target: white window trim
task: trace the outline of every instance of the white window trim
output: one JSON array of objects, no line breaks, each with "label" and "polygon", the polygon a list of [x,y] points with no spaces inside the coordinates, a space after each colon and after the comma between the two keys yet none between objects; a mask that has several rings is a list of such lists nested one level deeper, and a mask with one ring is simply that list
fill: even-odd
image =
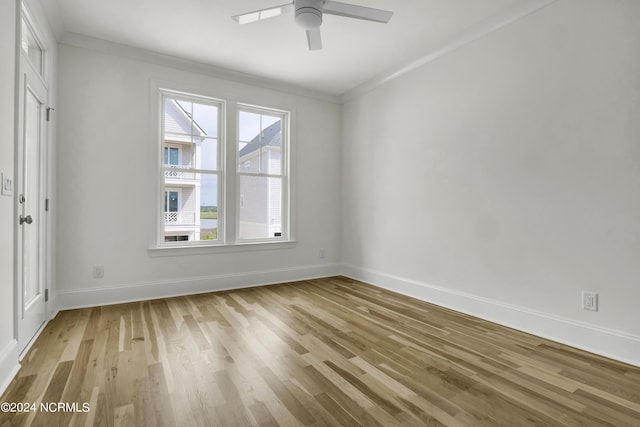
[{"label": "white window trim", "polygon": [[[149,221],[152,232],[148,252],[149,256],[156,257],[271,250],[294,248],[297,244],[295,237],[295,217],[294,206],[291,202],[295,193],[295,183],[289,159],[294,158],[295,146],[290,143],[295,137],[294,119],[296,114],[294,106],[273,104],[276,108],[264,107],[253,104],[239,102],[230,97],[221,98],[220,94],[214,95],[203,89],[152,79],[150,86],[150,98],[149,111],[155,112],[149,123],[153,149],[156,157],[156,169],[160,175],[160,179],[156,179],[157,201],[155,208],[156,221]],[[192,241],[186,245],[182,242],[170,244],[163,242],[163,220],[159,219],[163,211],[163,194],[164,190],[163,179],[163,145],[158,142],[162,139],[163,121],[163,98],[165,94],[183,97],[191,97],[197,100],[207,99],[219,103],[219,132],[218,137],[219,169],[217,174],[219,183],[218,206],[223,206],[218,211],[218,241]],[[279,112],[287,115],[287,129],[288,135],[286,171],[286,177],[288,184],[286,203],[283,207],[283,219],[286,215],[288,234],[281,239],[275,238],[260,240],[236,240],[237,212],[239,201],[239,171],[237,165],[237,149],[227,149],[237,144],[237,106],[244,108],[256,108],[263,112]],[[228,194],[227,188],[235,188],[235,194]],[[227,173],[229,165],[233,165],[232,173]],[[236,218],[232,221],[225,221],[226,217]]]},{"label": "white window trim", "polygon": [[[261,172],[255,173],[249,173],[243,172],[237,157],[234,162],[234,167],[236,171],[236,206],[240,207],[240,176],[249,176],[281,178],[283,182],[282,188],[281,215],[282,232],[283,236],[277,238],[273,237],[261,239],[241,239],[236,237],[236,243],[242,244],[247,243],[286,242],[291,241],[290,208],[291,210],[290,195],[290,187],[291,183],[290,172],[290,142],[291,112],[279,109],[264,107],[241,103],[237,103],[235,108],[237,136],[234,146],[238,144],[240,140],[239,135],[239,115],[241,111],[259,114],[269,114],[282,117],[282,127],[281,166],[282,168],[281,175],[273,175]],[[239,214],[236,214],[235,235],[239,237],[239,229],[240,225]],[[234,152],[237,155],[239,149],[235,148]]]}]

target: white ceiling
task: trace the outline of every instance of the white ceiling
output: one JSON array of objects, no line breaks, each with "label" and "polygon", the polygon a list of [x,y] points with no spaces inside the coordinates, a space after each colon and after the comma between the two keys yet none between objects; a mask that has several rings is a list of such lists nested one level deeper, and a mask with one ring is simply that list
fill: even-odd
[{"label": "white ceiling", "polygon": [[59,37],[65,33],[75,33],[283,82],[331,95],[340,95],[372,79],[391,73],[445,45],[468,29],[532,0],[345,0],[349,3],[395,11],[388,25],[325,15],[322,27],[323,51],[308,51],[304,31],[296,25],[292,14],[241,26],[231,19],[232,15],[281,4],[287,0],[70,0],[40,0]]}]

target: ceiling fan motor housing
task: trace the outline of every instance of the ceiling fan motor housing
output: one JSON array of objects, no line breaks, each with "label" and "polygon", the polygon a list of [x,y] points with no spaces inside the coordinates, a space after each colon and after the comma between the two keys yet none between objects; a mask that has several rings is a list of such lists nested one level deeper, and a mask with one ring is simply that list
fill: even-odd
[{"label": "ceiling fan motor housing", "polygon": [[295,8],[295,20],[298,25],[307,30],[318,29],[322,23],[322,10],[323,0],[294,0]]}]

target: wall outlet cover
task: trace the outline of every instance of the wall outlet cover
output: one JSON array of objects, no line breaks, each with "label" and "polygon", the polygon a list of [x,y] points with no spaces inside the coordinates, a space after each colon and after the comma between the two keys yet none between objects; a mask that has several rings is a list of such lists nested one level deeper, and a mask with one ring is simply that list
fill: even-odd
[{"label": "wall outlet cover", "polygon": [[584,291],[582,293],[582,308],[585,310],[594,311],[598,312],[598,295],[596,292]]},{"label": "wall outlet cover", "polygon": [[93,267],[93,278],[99,279],[104,278],[104,266],[100,265],[96,265],[94,266]]}]

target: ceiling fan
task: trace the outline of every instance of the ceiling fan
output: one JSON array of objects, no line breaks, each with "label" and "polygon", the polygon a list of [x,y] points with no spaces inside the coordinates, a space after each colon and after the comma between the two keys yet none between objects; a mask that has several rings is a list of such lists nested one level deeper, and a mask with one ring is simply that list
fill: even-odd
[{"label": "ceiling fan", "polygon": [[295,20],[297,24],[306,30],[308,45],[310,50],[320,50],[322,47],[320,28],[323,18],[323,14],[327,14],[359,19],[383,23],[387,23],[391,18],[394,12],[327,0],[295,0],[291,3],[233,16],[232,18],[240,24],[245,24],[274,17],[293,12],[295,12]]}]

